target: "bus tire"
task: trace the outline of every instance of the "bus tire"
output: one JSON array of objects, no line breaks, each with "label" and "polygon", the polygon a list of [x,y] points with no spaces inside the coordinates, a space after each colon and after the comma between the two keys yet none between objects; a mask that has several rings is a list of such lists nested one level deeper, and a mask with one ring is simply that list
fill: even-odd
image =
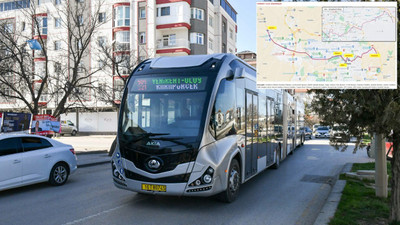
[{"label": "bus tire", "polygon": [[273,169],[278,169],[280,165],[280,151],[276,151],[276,161],[272,166]]},{"label": "bus tire", "polygon": [[240,166],[237,160],[233,159],[230,164],[228,177],[226,190],[222,192],[218,196],[220,200],[224,202],[229,203],[234,202],[237,197],[238,196],[241,182],[241,171]]}]

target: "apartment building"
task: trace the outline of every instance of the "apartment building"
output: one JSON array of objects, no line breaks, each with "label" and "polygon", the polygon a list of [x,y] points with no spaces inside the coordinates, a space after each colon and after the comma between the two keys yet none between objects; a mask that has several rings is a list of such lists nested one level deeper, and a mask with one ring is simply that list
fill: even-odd
[{"label": "apartment building", "polygon": [[[104,59],[101,46],[107,45],[112,46],[112,54],[116,59],[131,58],[131,63],[136,64],[148,58],[163,56],[173,56],[220,53],[236,53],[237,25],[237,13],[227,0],[106,0],[102,1],[82,0],[69,1],[65,0],[22,0],[18,1],[0,0],[0,22],[8,21],[10,29],[17,30],[27,38],[19,40],[38,39],[43,40],[48,56],[52,61],[48,66],[49,73],[58,73],[73,63],[70,59],[57,61],[63,55],[70,54],[75,48],[79,49],[82,43],[71,43],[68,39],[68,32],[74,32],[74,29],[66,29],[65,24],[70,18],[64,13],[60,13],[60,8],[68,4],[85,6],[85,10],[75,18],[80,23],[90,23],[95,19],[99,24],[92,36],[85,55],[80,59],[78,71],[87,80],[98,89],[102,87],[112,87],[114,103],[119,103],[124,83],[121,78],[128,77],[132,66],[126,65],[126,61],[118,65],[118,75],[115,68],[107,69],[103,67]],[[85,96],[83,100],[86,107],[101,111],[115,111],[115,104],[99,99],[94,89],[82,88],[81,92]],[[52,113],[58,102],[57,96],[51,96],[45,93],[41,99],[42,107],[40,113]],[[32,69],[36,71],[44,71],[44,60],[43,51],[37,50],[31,50],[34,57]],[[0,100],[0,111],[7,111],[24,108],[24,104],[16,100],[6,102]],[[34,81],[32,85],[41,84],[42,80],[39,75]],[[32,25],[33,18],[40,22],[37,27]],[[76,44],[74,48],[70,48],[70,44]],[[51,82],[47,88],[51,90]],[[71,97],[70,101],[75,101]]]}]

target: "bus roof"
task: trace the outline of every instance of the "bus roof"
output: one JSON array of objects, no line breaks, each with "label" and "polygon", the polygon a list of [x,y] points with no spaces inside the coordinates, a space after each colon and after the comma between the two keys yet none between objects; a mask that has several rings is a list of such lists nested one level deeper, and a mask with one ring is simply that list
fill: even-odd
[{"label": "bus roof", "polygon": [[163,57],[152,59],[150,60],[151,64],[150,63],[150,68],[176,68],[191,67],[200,66],[206,62],[211,59],[216,59],[220,60],[227,54],[213,54],[209,55],[195,55],[185,56],[167,57]]}]

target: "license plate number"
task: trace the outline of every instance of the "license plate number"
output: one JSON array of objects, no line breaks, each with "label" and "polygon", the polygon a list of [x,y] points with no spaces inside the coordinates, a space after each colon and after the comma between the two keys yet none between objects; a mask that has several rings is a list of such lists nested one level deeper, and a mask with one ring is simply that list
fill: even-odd
[{"label": "license plate number", "polygon": [[152,191],[161,192],[166,192],[166,185],[160,185],[146,184],[142,184],[141,187],[142,190]]}]

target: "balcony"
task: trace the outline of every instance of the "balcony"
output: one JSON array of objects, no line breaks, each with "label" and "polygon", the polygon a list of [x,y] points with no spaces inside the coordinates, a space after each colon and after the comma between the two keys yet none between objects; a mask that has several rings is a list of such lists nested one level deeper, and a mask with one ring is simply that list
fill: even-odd
[{"label": "balcony", "polygon": [[[189,2],[183,1],[172,1],[167,5],[169,6],[165,6],[162,4],[157,6],[159,11],[156,17],[156,29],[178,28],[187,27],[185,28],[190,29],[190,17],[191,13],[190,4],[187,3]],[[166,14],[162,14],[163,12],[162,13],[163,8],[165,8],[169,7],[169,13],[168,10]]]},{"label": "balcony", "polygon": [[160,39],[158,40],[157,41],[157,49],[163,49],[180,48],[185,48],[189,49],[189,41],[186,39],[166,39],[162,40]]}]

